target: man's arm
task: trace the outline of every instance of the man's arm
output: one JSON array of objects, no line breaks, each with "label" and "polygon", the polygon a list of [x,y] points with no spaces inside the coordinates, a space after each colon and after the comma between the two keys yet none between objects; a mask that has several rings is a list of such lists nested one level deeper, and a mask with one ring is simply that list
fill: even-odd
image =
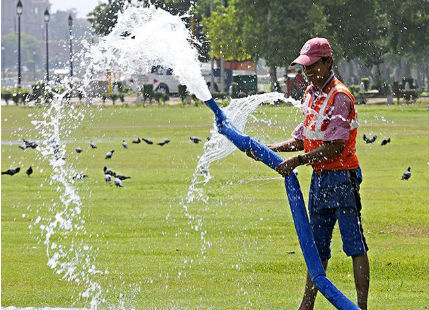
[{"label": "man's arm", "polygon": [[309,164],[316,162],[324,161],[332,158],[340,154],[344,150],[345,144],[345,140],[336,140],[332,141],[326,142],[316,149],[305,154],[292,157],[287,159],[281,163],[276,167],[276,171],[280,173],[281,175],[286,176],[295,168],[300,165]]},{"label": "man's arm", "polygon": [[[277,152],[292,152],[299,151],[304,149],[303,142],[302,140],[298,140],[298,139],[293,138],[286,141],[275,144],[269,144],[266,146],[272,150],[272,151]],[[246,155],[250,157],[255,160],[257,160],[252,150],[248,150],[247,152],[246,150]]]},{"label": "man's arm", "polygon": [[266,146],[275,152],[292,152],[299,151],[304,149],[304,146],[303,141],[295,138],[293,138],[286,141],[274,144],[270,144]]}]

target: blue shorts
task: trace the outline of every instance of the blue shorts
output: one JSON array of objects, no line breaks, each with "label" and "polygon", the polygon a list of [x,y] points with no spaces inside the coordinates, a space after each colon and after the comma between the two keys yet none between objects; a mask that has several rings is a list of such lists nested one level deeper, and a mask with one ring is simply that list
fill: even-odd
[{"label": "blue shorts", "polygon": [[310,224],[316,244],[321,260],[328,260],[331,256],[331,251],[330,246],[334,225],[338,219],[342,239],[344,252],[349,256],[357,256],[365,254],[368,250],[361,223],[361,203],[359,191],[360,185],[362,181],[362,174],[360,168],[353,170],[326,170],[321,172],[320,175],[314,171],[312,175],[309,194],[309,201],[308,205],[310,218]]}]

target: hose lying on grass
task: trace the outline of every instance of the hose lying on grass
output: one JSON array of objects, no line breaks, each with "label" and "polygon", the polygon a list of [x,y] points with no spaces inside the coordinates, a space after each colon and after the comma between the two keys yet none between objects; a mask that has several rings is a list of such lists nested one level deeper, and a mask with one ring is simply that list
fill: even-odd
[{"label": "hose lying on grass", "polygon": [[[341,292],[327,277],[319,256],[317,250],[310,226],[302,194],[298,180],[294,173],[290,173],[285,179],[285,186],[296,230],[305,261],[310,275],[313,282],[318,289],[337,309],[344,310],[358,310],[360,309]],[[256,141],[250,137],[238,131],[233,125],[229,123],[223,111],[216,103],[213,98],[204,103],[214,112],[218,131],[225,136],[239,149],[244,152],[251,150],[256,158],[274,170],[283,160],[281,157],[264,145]]]}]

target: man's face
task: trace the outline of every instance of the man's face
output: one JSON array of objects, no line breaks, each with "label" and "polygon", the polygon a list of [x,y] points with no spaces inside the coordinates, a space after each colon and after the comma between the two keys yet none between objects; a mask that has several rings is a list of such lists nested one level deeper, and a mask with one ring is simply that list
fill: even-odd
[{"label": "man's face", "polygon": [[327,58],[329,59],[324,62],[320,59],[316,62],[311,65],[307,66],[303,66],[304,72],[310,82],[316,85],[318,85],[324,82],[324,80],[329,73],[329,69],[332,63],[332,58]]}]

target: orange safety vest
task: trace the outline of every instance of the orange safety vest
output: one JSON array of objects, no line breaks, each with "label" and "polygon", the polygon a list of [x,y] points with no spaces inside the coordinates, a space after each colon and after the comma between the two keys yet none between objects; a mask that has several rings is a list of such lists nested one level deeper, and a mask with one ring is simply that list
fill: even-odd
[{"label": "orange safety vest", "polygon": [[350,124],[350,133],[349,138],[345,143],[345,147],[342,153],[328,160],[311,164],[316,171],[327,170],[346,170],[358,168],[359,164],[355,148],[358,123],[357,118],[357,113],[354,107],[354,97],[343,83],[334,77],[327,87],[323,90],[322,94],[318,96],[314,102],[313,97],[309,92],[310,87],[308,87],[304,95],[303,111],[305,116],[303,134],[304,149],[306,153],[318,148],[323,144],[323,140],[326,129],[331,119],[331,117],[329,113],[334,102],[335,95],[338,93],[344,93],[352,100],[352,110],[348,117]]}]

